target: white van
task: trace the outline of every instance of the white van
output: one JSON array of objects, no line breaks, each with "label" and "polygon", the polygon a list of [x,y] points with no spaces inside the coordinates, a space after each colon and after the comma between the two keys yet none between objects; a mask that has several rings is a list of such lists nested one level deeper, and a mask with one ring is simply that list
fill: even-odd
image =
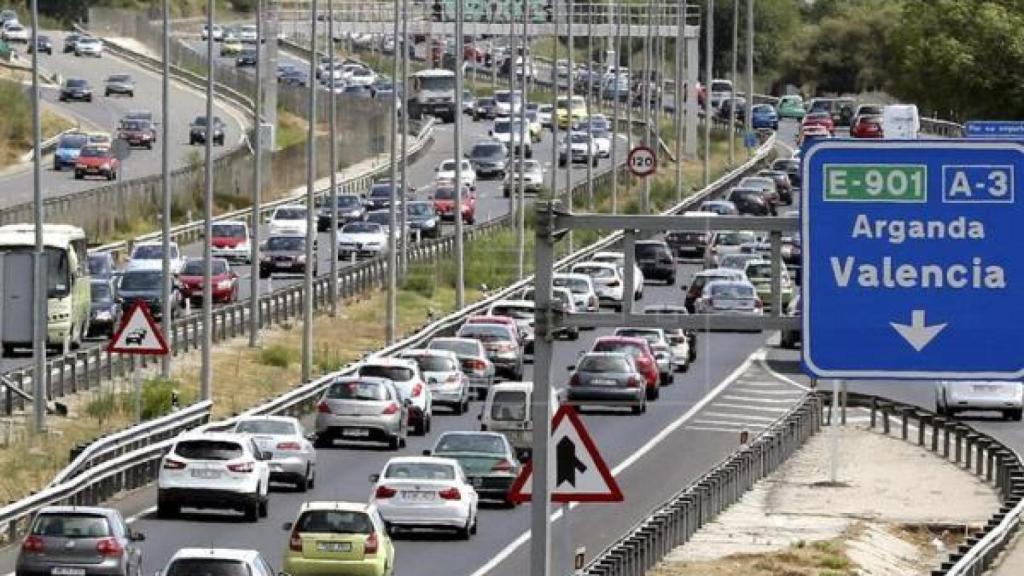
[{"label": "white van", "polygon": [[920,128],[920,120],[917,105],[902,105],[888,105],[884,107],[883,112],[882,126],[884,138],[889,139],[917,139]]},{"label": "white van", "polygon": [[[523,460],[528,459],[532,451],[533,429],[531,404],[533,391],[533,382],[504,382],[493,385],[489,390],[479,418],[482,431],[499,432],[506,436],[519,458]],[[556,411],[559,404],[558,390],[550,389],[552,414]]]}]

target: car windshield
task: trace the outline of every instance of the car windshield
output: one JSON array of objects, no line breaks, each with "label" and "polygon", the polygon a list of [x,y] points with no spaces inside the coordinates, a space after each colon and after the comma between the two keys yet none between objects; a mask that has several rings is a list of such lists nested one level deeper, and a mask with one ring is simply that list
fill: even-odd
[{"label": "car windshield", "polygon": [[534,307],[518,306],[514,306],[494,305],[490,311],[490,315],[499,316],[505,316],[520,320],[534,320]]},{"label": "car windshield", "polygon": [[882,109],[877,106],[864,105],[860,107],[859,111],[860,115],[873,115],[878,116],[883,114]]},{"label": "car windshield", "polygon": [[628,361],[625,356],[619,355],[589,355],[584,357],[576,368],[580,371],[589,372],[617,372],[619,373],[632,371]]},{"label": "car windshield", "polygon": [[755,294],[753,287],[745,284],[727,283],[712,283],[708,288],[712,297],[731,298],[753,298]]},{"label": "car windshield", "polygon": [[401,462],[388,464],[383,477],[391,479],[452,480],[456,478],[455,470],[453,466],[446,464],[427,462]]},{"label": "car windshield", "polygon": [[509,329],[505,326],[501,325],[483,324],[465,324],[459,331],[459,336],[461,337],[477,339],[483,341],[511,340]]},{"label": "car windshield", "polygon": [[213,237],[226,238],[245,239],[247,237],[246,230],[246,226],[243,224],[215,224],[213,226]]},{"label": "car windshield", "polygon": [[409,216],[430,216],[434,215],[434,207],[428,203],[410,203],[407,208]]},{"label": "car windshield", "polygon": [[232,460],[243,456],[244,452],[240,444],[236,442],[216,440],[199,439],[179,442],[175,448],[175,454],[188,459],[199,460],[222,461]]},{"label": "car windshield", "polygon": [[114,83],[123,83],[131,81],[131,77],[127,75],[111,75],[107,80],[107,82]]},{"label": "car windshield", "polygon": [[418,80],[421,90],[434,91],[450,90],[454,89],[455,79],[454,75],[452,76],[420,76]]},{"label": "car windshield", "polygon": [[206,558],[185,558],[183,559],[175,560],[167,570],[164,576],[251,576],[250,571],[245,563],[237,560]]},{"label": "car windshield", "polygon": [[75,149],[83,147],[88,141],[88,136],[81,134],[74,134],[62,136],[58,144],[58,148]]},{"label": "car windshield", "polygon": [[306,210],[303,208],[280,208],[275,211],[273,218],[275,220],[302,220],[306,218]]},{"label": "car windshield", "polygon": [[123,291],[141,291],[154,290],[160,288],[162,274],[157,271],[138,271],[125,273],[120,279],[119,289]]},{"label": "car windshield", "polygon": [[471,153],[471,157],[477,158],[494,156],[502,154],[502,147],[497,144],[484,144],[475,146],[474,147]]},{"label": "car windshield", "polygon": [[454,172],[456,169],[456,162],[453,160],[447,160],[442,163],[438,171],[450,172]]},{"label": "car windshield", "polygon": [[341,231],[344,234],[358,234],[377,233],[381,233],[382,229],[380,225],[372,222],[360,222],[358,223],[351,223],[344,226]]},{"label": "car windshield", "polygon": [[448,340],[432,340],[428,346],[429,349],[448,350],[462,356],[477,356],[480,352],[478,343],[474,341],[458,340],[446,339]]},{"label": "car windshield", "polygon": [[297,433],[294,423],[285,421],[262,419],[240,421],[236,426],[235,431],[241,433],[279,435],[293,435]]},{"label": "car windshield", "polygon": [[606,279],[615,277],[615,273],[613,269],[605,266],[592,266],[580,265],[574,267],[573,270],[576,273],[586,274],[594,278]]},{"label": "car windshield", "polygon": [[272,237],[267,240],[267,249],[271,251],[300,251],[304,250],[305,244],[305,238],[301,237],[287,237]]},{"label": "car windshield", "polygon": [[446,434],[439,440],[434,452],[439,454],[444,453],[467,452],[475,453],[504,454],[506,450],[502,438],[488,434]]},{"label": "car windshield", "polygon": [[497,421],[525,421],[527,414],[526,392],[522,391],[512,391],[500,390],[493,393],[491,412],[491,419]]},{"label": "car windshield", "polygon": [[394,382],[403,382],[411,380],[415,375],[414,371],[406,367],[398,366],[374,365],[363,365],[359,370],[359,375],[363,377],[376,377],[388,379]]},{"label": "car windshield", "polygon": [[43,513],[36,518],[31,531],[33,535],[64,538],[103,538],[111,535],[111,529],[106,517],[100,515],[76,513]]},{"label": "car windshield", "polygon": [[70,79],[66,81],[66,86],[69,88],[79,88],[88,86],[87,81],[82,79]]},{"label": "car windshield", "polygon": [[359,512],[336,510],[312,510],[303,513],[295,525],[295,533],[345,534],[370,534],[373,530],[373,526],[367,514]]},{"label": "car windshield", "polygon": [[346,400],[373,401],[382,401],[388,398],[387,388],[383,385],[377,382],[363,381],[345,381],[334,383],[328,391],[327,397],[331,399]]},{"label": "car windshield", "polygon": [[717,244],[721,246],[738,246],[745,243],[756,241],[756,237],[752,231],[730,231],[720,233],[717,237]]}]

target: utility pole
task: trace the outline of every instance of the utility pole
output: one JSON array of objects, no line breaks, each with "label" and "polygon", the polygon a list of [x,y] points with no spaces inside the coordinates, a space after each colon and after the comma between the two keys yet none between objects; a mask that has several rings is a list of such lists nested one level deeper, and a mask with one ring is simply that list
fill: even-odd
[{"label": "utility pole", "polygon": [[[572,174],[572,158],[571,137],[573,126],[574,75],[575,71],[574,65],[573,16],[573,0],[566,0],[567,10],[567,40],[568,62],[568,79],[567,112],[568,124],[566,134],[566,156],[565,187],[566,203],[568,212],[572,213],[574,202],[571,178]],[[570,228],[567,235],[568,241],[568,253],[574,252],[573,232]],[[589,151],[587,160],[590,163]]]},{"label": "utility pole", "polygon": [[[402,0],[402,14],[401,18],[402,26],[402,79],[401,83],[402,93],[399,93],[397,77],[393,79],[393,89],[396,98],[404,98],[404,91],[408,82],[409,60],[409,47],[413,44],[409,41],[408,30],[408,0]],[[401,178],[400,189],[403,195],[408,188],[408,177],[407,173],[408,161],[408,111],[404,107],[401,114],[401,149],[400,164]],[[408,272],[408,240],[401,243],[400,269],[403,280]],[[400,228],[404,233],[407,229],[408,217],[408,202],[402,201],[402,208]],[[395,51],[399,50],[396,36],[395,43]],[[440,230],[440,222],[437,226]]]},{"label": "utility pole", "polygon": [[[517,243],[517,278],[522,279],[525,274],[525,144],[528,135],[526,129],[526,107],[528,99],[527,63],[526,58],[528,42],[529,0],[523,0],[523,19],[521,40],[523,69],[521,84],[520,129],[520,143],[517,211],[513,213],[516,219]],[[532,61],[528,70],[532,73]],[[514,192],[510,190],[510,197]]]},{"label": "utility pole", "polygon": [[303,308],[302,361],[302,380],[307,383],[312,377],[313,349],[313,269],[317,255],[313,245],[316,239],[316,230],[313,214],[315,199],[314,189],[316,176],[316,125],[318,120],[316,95],[317,33],[317,0],[312,0],[310,17],[311,35],[308,99],[307,167],[306,214],[306,237],[305,254],[306,264],[304,268],[302,300]]},{"label": "utility pole", "polygon": [[753,62],[754,34],[754,0],[747,0],[747,72],[748,96],[746,105],[745,126],[747,135],[753,132],[752,121],[752,111],[754,96],[754,66]]},{"label": "utility pole", "polygon": [[[588,146],[594,148],[591,116],[593,112],[593,103],[592,99],[593,89],[594,62],[593,53],[593,4],[588,12],[587,67],[588,71],[586,88],[587,92],[585,103],[587,110],[587,133],[589,142]],[[593,212],[595,207],[593,180],[593,162],[588,161],[587,166],[587,187],[588,211]]]},{"label": "utility pole", "polygon": [[[628,74],[626,102],[627,106],[627,154],[632,151],[634,145],[633,141],[634,129],[634,103],[633,86],[634,80],[638,77],[636,71],[633,66],[633,45],[632,28],[633,20],[631,4],[625,4],[622,8],[626,8],[627,39],[626,46],[627,58],[626,56]],[[627,171],[624,175],[626,184],[626,193],[630,191],[632,183],[631,173]]]},{"label": "utility pole", "polygon": [[[657,152],[658,145],[656,131],[652,125],[656,120],[651,113],[651,103],[652,97],[651,90],[654,79],[653,72],[653,22],[654,4],[653,0],[649,0],[646,17],[647,21],[647,28],[644,46],[643,97],[644,144]],[[651,210],[650,203],[650,177],[644,177],[642,184],[641,214],[649,214]]]},{"label": "utility pole", "polygon": [[705,58],[705,95],[704,141],[705,139],[703,162],[703,184],[706,188],[710,183],[711,126],[712,122],[711,93],[711,87],[713,76],[714,42],[714,0],[708,0],[708,8],[703,23],[706,37]]},{"label": "utility pole", "polygon": [[[265,64],[265,51],[263,45],[265,34],[263,23],[262,0],[256,1],[257,62],[255,73],[256,85],[253,102],[254,148],[254,182],[250,217],[251,225],[251,235],[250,252],[249,347],[255,347],[259,344],[260,316],[260,282],[258,270],[260,259],[260,207],[262,200],[262,161],[264,126],[262,115],[263,95],[263,68]],[[165,108],[165,118],[170,116]],[[163,142],[168,142],[166,133]],[[167,64],[167,56],[165,55],[165,68]],[[167,130],[166,121],[163,129]]]},{"label": "utility pole", "polygon": [[455,232],[456,282],[456,308],[462,309],[465,305],[464,248],[463,230],[464,226],[462,211],[463,202],[462,151],[462,123],[464,40],[463,26],[464,12],[464,2],[456,2],[456,17],[455,28],[456,32],[455,83],[455,120],[454,139],[455,185],[455,203],[454,210]]},{"label": "utility pole", "polygon": [[615,23],[614,46],[615,59],[614,65],[613,120],[611,159],[613,173],[611,194],[612,210],[613,215],[618,213],[618,186],[620,178],[618,164],[618,155],[620,122],[621,96],[620,84],[621,80],[621,16],[617,5],[615,11]]},{"label": "utility pole", "polygon": [[676,169],[675,185],[676,191],[676,202],[679,203],[683,201],[684,172],[683,127],[684,95],[692,91],[692,87],[687,85],[684,80],[684,67],[683,63],[684,55],[684,41],[686,26],[686,3],[678,8],[677,21],[677,29],[675,51],[675,64],[674,69],[675,81],[674,104],[673,108],[674,114]]},{"label": "utility pole", "polygon": [[[337,150],[336,95],[332,85],[332,89],[328,91],[329,155],[329,173],[330,191],[329,195],[330,217],[329,249],[330,261],[329,267],[330,271],[329,288],[330,296],[330,317],[336,317],[338,310],[339,288],[338,280],[339,270],[339,260],[337,236],[339,215],[337,199],[338,195],[337,169],[338,165],[336,156]],[[327,0],[328,23],[327,46],[331,73],[333,78],[335,57],[333,0]]]},{"label": "utility pole", "polygon": [[[161,300],[165,307],[171,300],[170,239],[171,218],[170,165],[169,155],[170,145],[170,103],[169,99],[170,69],[170,0],[162,0],[162,44],[163,56],[161,86],[161,190],[162,197],[161,224],[162,257]],[[170,337],[172,326],[171,315],[165,311],[161,318],[161,329],[166,338]],[[161,359],[161,376],[165,379],[170,378],[171,354],[164,354]]]},{"label": "utility pole", "polygon": [[[207,0],[207,67],[206,102],[205,163],[203,262],[202,317],[203,332],[201,358],[201,389],[200,400],[212,399],[212,334],[214,329],[212,314],[212,255],[211,251],[213,206],[213,143],[215,130],[214,113],[214,45],[213,32],[215,1]],[[165,315],[170,313],[169,307],[171,303],[167,301]],[[165,118],[164,123],[168,122],[170,118]],[[164,142],[165,147],[170,143]]]},{"label": "utility pole", "polygon": [[[553,53],[552,83],[553,97],[553,104],[551,115],[552,147],[550,181],[550,197],[553,201],[556,197],[559,153],[558,132],[558,96],[559,92],[558,69],[558,51],[560,38],[558,32],[558,15],[554,3],[552,6],[552,23],[554,32]],[[567,155],[570,151],[567,148]]]},{"label": "utility pole", "polygon": [[733,0],[733,17],[731,63],[731,79],[734,84],[734,89],[730,95],[729,126],[729,162],[731,166],[735,164],[735,142],[736,106],[737,101],[735,87],[738,87],[738,72],[737,68],[738,56],[738,37],[740,10],[739,0]]},{"label": "utility pole", "polygon": [[[398,133],[398,94],[396,89],[392,93],[389,124],[390,132],[390,157],[389,172],[390,184],[389,217],[388,268],[386,317],[386,342],[389,346],[395,342],[397,333],[397,275],[399,243],[405,244],[404,230],[398,228],[397,216],[397,203],[399,199],[397,166],[398,158]],[[397,78],[399,71],[399,59],[397,43],[399,28],[398,14],[401,0],[394,0],[393,34],[395,45],[392,62],[392,78]],[[404,189],[401,194],[404,205]]]},{"label": "utility pole", "polygon": [[45,385],[47,379],[46,348],[48,310],[47,293],[45,283],[45,252],[43,232],[44,220],[43,195],[41,179],[42,166],[41,147],[42,143],[40,110],[41,94],[39,85],[38,50],[37,36],[39,28],[38,13],[38,0],[32,0],[31,7],[32,43],[32,80],[33,178],[34,245],[33,264],[33,362],[33,411],[35,432],[40,433],[45,431],[46,390]]}]

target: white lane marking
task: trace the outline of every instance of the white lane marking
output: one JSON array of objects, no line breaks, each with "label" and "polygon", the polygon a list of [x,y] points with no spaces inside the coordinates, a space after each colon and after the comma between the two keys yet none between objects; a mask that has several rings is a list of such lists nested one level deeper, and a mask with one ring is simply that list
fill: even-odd
[{"label": "white lane marking", "polygon": [[772,396],[790,396],[797,399],[803,396],[803,392],[799,390],[785,389],[767,389],[763,390],[747,388],[745,383],[741,383],[734,388],[735,391],[745,394]]},{"label": "white lane marking", "polygon": [[146,516],[150,515],[158,510],[156,506],[152,506],[145,509],[135,515],[131,516],[126,519],[126,523],[130,525]]},{"label": "white lane marking", "polygon": [[[664,428],[639,449],[612,469],[612,476],[618,476],[692,418],[749,369],[752,363],[759,358],[764,358],[764,349],[759,349],[746,358],[738,367],[696,404],[677,419]],[[470,576],[484,576],[507,559],[519,548],[530,539],[530,532],[528,529],[510,543]],[[550,515],[550,520],[552,524],[562,516],[561,509]],[[573,503],[569,508],[576,507]]]},{"label": "white lane marking", "polygon": [[783,413],[791,409],[787,406],[752,406],[740,404],[736,404],[721,402],[716,402],[714,405],[715,408],[728,408],[742,410],[749,410],[762,412]]},{"label": "white lane marking", "polygon": [[758,364],[772,376],[780,381],[798,388],[805,391],[809,391],[811,388],[796,381],[772,369],[764,357],[758,360]]},{"label": "white lane marking", "polygon": [[794,399],[761,398],[736,395],[726,395],[721,398],[724,400],[731,400],[743,402],[772,404],[793,404]]},{"label": "white lane marking", "polygon": [[734,428],[728,428],[709,426],[689,425],[685,427],[686,430],[715,432],[724,433],[735,435],[742,431],[742,430]]},{"label": "white lane marking", "polygon": [[731,420],[746,423],[747,420],[758,422],[770,423],[775,422],[778,418],[776,417],[751,414],[744,414],[733,412],[723,412],[709,411],[702,414],[711,417],[733,419]]},{"label": "white lane marking", "polygon": [[[779,390],[780,382],[764,381],[743,381],[738,384],[737,389],[742,387],[761,388],[768,388],[774,390]],[[790,384],[787,382],[783,382],[780,384]]]},{"label": "white lane marking", "polygon": [[746,428],[766,428],[768,425],[757,422],[738,422],[735,420],[723,420],[701,419],[694,420],[694,424],[704,425],[721,426],[736,427],[737,429]]}]

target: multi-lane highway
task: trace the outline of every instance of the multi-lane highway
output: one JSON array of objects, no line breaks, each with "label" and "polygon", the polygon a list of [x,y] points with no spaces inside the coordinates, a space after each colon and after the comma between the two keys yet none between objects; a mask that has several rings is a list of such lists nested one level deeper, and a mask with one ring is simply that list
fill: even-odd
[{"label": "multi-lane highway", "polygon": [[[40,54],[40,67],[46,76],[57,74],[63,79],[78,78],[87,80],[94,90],[93,102],[58,102],[59,88],[44,87],[43,98],[59,111],[80,124],[83,130],[115,132],[121,118],[131,111],[146,110],[152,112],[156,121],[161,123],[161,76],[107,52],[100,58],[82,57],[62,53],[64,33],[49,33],[54,45],[54,55]],[[188,140],[189,124],[193,118],[205,114],[205,97],[200,91],[172,81],[171,99],[174,113],[170,126],[170,156],[172,169],[188,166],[194,153],[202,154],[202,146],[190,146]],[[57,197],[109,184],[105,181],[74,179],[73,170],[66,168],[62,171],[53,170],[52,156],[43,158],[43,189],[46,197]],[[0,177],[0,207],[31,201],[33,194],[31,164],[5,171]],[[152,150],[133,149],[123,162],[119,179],[124,180],[157,174],[161,171],[162,142],[159,138]],[[219,104],[215,110],[227,125],[225,147],[215,146],[214,155],[220,155],[238,144],[242,137],[242,124],[248,120],[240,111]],[[103,91],[106,78],[115,73],[129,73],[136,83],[134,98],[115,95],[106,98]]]}]

